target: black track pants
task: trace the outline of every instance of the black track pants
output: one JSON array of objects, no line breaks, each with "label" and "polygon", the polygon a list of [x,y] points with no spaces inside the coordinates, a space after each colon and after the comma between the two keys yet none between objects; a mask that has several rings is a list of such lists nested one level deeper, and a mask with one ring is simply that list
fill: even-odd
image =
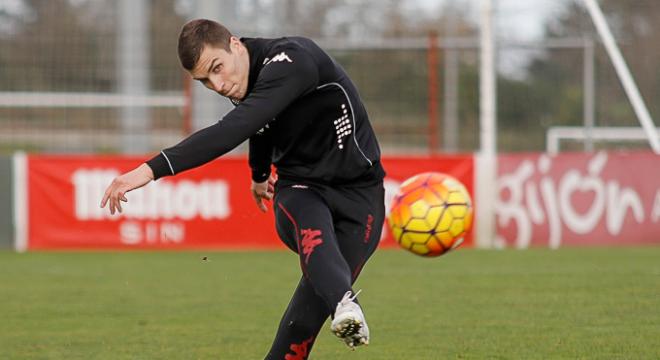
[{"label": "black track pants", "polygon": [[266,359],[302,360],[307,358],[322,325],[334,311],[337,304],[355,281],[365,263],[378,246],[385,214],[384,203],[384,190],[382,184],[366,187],[334,187],[280,182],[277,187],[274,204],[277,230],[282,241],[291,249],[299,254],[302,277],[281,321],[272,347]]}]

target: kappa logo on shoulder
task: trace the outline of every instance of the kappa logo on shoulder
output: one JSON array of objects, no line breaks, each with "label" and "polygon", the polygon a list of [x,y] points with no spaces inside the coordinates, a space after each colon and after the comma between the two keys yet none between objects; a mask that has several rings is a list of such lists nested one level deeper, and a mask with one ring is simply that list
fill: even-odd
[{"label": "kappa logo on shoulder", "polygon": [[263,135],[269,128],[269,124],[266,124],[266,125],[259,130],[258,130],[256,134],[259,135]]},{"label": "kappa logo on shoulder", "polygon": [[273,62],[281,62],[286,61],[290,63],[294,62],[288,57],[288,56],[285,52],[281,52],[273,57],[274,58],[265,58],[263,64],[267,65]]}]

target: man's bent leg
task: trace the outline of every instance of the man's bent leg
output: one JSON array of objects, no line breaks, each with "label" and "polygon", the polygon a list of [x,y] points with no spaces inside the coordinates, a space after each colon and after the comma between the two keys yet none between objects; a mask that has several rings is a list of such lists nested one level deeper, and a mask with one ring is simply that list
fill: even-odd
[{"label": "man's bent leg", "polygon": [[290,187],[279,189],[275,202],[276,220],[278,232],[283,241],[298,252],[303,276],[308,279],[315,291],[325,302],[328,308],[333,309],[342,298],[346,292],[351,290],[351,271],[339,248],[336,236],[331,213],[325,201],[314,191],[305,187]]},{"label": "man's bent leg", "polygon": [[[385,214],[384,199],[384,189],[381,183],[372,187],[349,188],[323,188],[322,196],[330,202],[335,214],[334,220],[335,232],[341,252],[350,269],[352,283],[356,280],[366,262],[373,253],[378,245]],[[332,331],[341,338],[351,347],[368,343],[370,336],[368,327],[362,310],[356,298],[357,294],[346,294],[337,308],[331,326]]]},{"label": "man's bent leg", "polygon": [[[366,340],[353,339],[357,332],[368,333],[361,310],[358,317],[354,316],[356,312],[339,311],[346,299],[352,294],[351,283],[351,270],[339,248],[335,234],[334,222],[326,201],[315,191],[303,185],[278,188],[275,204],[277,230],[284,243],[299,254],[303,278],[301,285],[310,284],[306,287],[299,287],[282,321],[273,349],[274,353],[286,347],[292,338],[286,326],[292,320],[288,320],[292,315],[301,311],[299,307],[309,307],[323,316],[318,325],[319,329],[328,315],[342,313],[341,322],[331,329],[350,346],[368,343],[368,336],[361,336]],[[318,300],[298,295],[298,292],[311,287]],[[311,336],[303,340],[307,347],[311,346],[318,331],[316,327]],[[319,312],[319,299],[324,306],[325,311]],[[301,336],[297,336],[294,341],[299,341]],[[314,318],[308,311],[307,316]],[[306,333],[312,334],[307,328]],[[354,304],[359,311],[358,304]]]},{"label": "man's bent leg", "polygon": [[363,267],[367,261],[374,252],[379,244],[385,216],[384,191],[382,183],[374,186],[339,190],[333,189],[328,189],[324,197],[333,199],[333,207],[339,215],[335,219],[335,232],[341,252],[351,270],[352,282],[355,282]]}]

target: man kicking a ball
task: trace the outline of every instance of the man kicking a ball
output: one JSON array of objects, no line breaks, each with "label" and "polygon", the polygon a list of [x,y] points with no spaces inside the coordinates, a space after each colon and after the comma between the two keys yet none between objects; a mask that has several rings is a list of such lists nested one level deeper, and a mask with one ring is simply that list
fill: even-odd
[{"label": "man kicking a ball", "polygon": [[[179,36],[178,53],[182,66],[197,80],[213,91],[231,100],[235,106],[222,120],[193,134],[174,147],[166,149],[137,168],[116,178],[107,189],[101,202],[101,207],[108,206],[111,213],[121,212],[126,193],[161,177],[174,175],[216,159],[249,138],[249,163],[252,173],[251,191],[258,207],[263,211],[267,210],[264,200],[273,200],[277,231],[282,241],[299,255],[302,276],[281,321],[274,341],[266,359],[306,359],[325,320],[331,315],[331,331],[352,348],[369,343],[369,330],[364,315],[351,286],[378,245],[384,217],[384,171],[380,163],[380,150],[366,111],[355,86],[341,67],[311,40],[299,36],[271,39],[234,37],[223,25],[209,20],[199,19],[186,23]],[[277,175],[271,175],[271,164],[275,166]]]}]

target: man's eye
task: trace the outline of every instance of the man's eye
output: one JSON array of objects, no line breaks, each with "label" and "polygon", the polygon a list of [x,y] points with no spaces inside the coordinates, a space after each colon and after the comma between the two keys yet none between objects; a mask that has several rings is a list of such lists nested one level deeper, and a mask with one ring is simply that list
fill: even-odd
[{"label": "man's eye", "polygon": [[216,73],[220,71],[221,67],[221,65],[216,65],[213,70],[214,73]]}]

